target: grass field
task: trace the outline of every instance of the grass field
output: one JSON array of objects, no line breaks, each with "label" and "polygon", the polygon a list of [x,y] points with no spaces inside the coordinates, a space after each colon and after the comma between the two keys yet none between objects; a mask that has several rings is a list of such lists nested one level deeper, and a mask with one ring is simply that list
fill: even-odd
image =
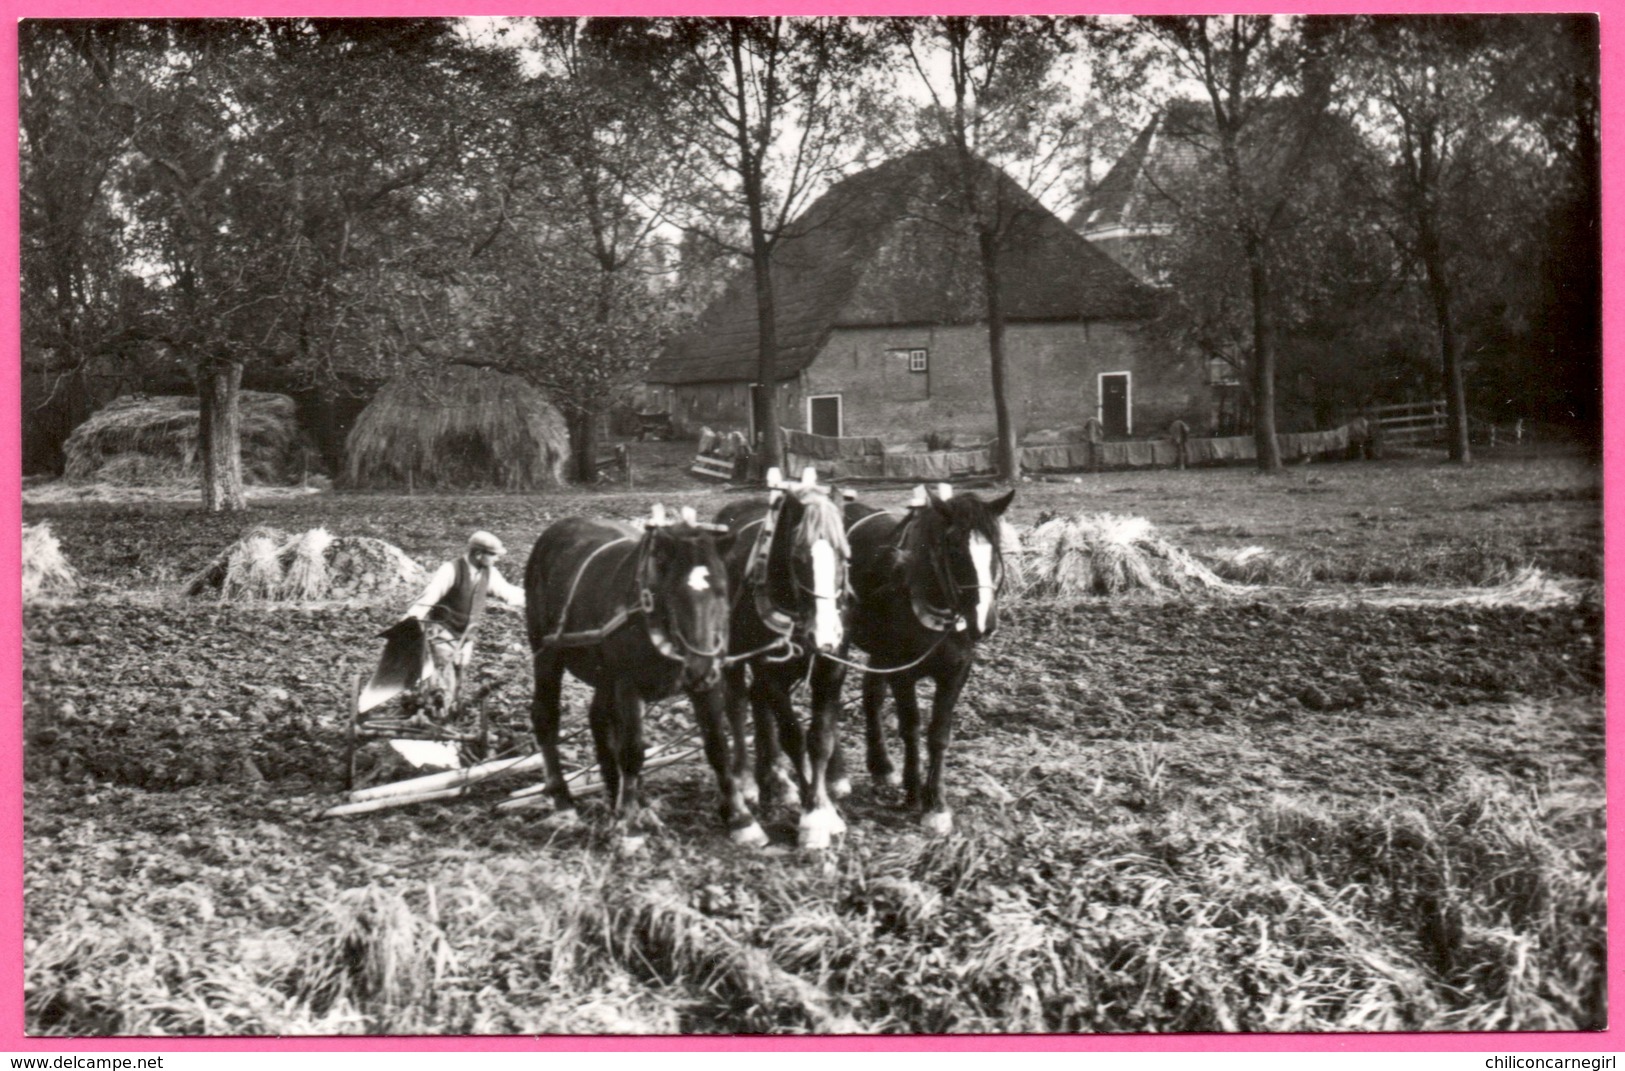
[{"label": "grass field", "polygon": [[[375,634],[403,609],[394,603],[236,605],[180,597],[179,584],[255,524],[384,538],[431,567],[480,527],[506,540],[512,578],[547,521],[577,513],[636,517],[657,500],[714,512],[726,496],[681,474],[680,447],[638,444],[639,488],[539,496],[420,497],[326,494],[274,499],[239,517],[204,516],[184,503],[25,503],[24,521],[48,520],[82,583],[75,596],[25,609],[25,986],[28,1030],[56,1034],[1339,1031],[1592,1029],[1606,1024],[1600,471],[1580,458],[1499,456],[1460,472],[1427,458],[1305,466],[1268,479],[1245,469],[1088,475],[1023,483],[1010,518],[1023,530],[1047,515],[1134,515],[1244,588],[1227,594],[1013,598],[964,695],[949,775],[959,832],[925,839],[893,793],[856,774],[846,837],[826,854],[797,853],[792,810],[761,815],[774,844],[752,853],[726,843],[708,769],[684,762],[649,778],[666,828],[626,859],[601,820],[558,831],[536,813],[493,814],[509,783],[467,798],[342,821],[312,817],[338,796],[349,688],[377,655]],[[492,611],[480,659],[507,747],[528,743],[528,660],[518,616]],[[1534,575],[1541,598],[1480,599],[1480,588]],[[652,712],[655,739],[689,731],[676,704]],[[865,501],[900,506],[907,489],[864,489]],[[585,721],[578,690],[565,730]],[[849,715],[847,752],[862,753]]]}]

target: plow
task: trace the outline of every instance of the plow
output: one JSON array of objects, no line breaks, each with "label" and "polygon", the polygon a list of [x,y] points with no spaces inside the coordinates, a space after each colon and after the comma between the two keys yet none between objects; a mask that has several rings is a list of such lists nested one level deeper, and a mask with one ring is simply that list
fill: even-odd
[{"label": "plow", "polygon": [[[351,817],[424,802],[451,800],[468,796],[474,787],[495,779],[534,774],[543,769],[540,753],[491,757],[492,727],[484,691],[440,705],[436,702],[431,684],[431,665],[421,622],[407,618],[384,632],[385,647],[373,675],[356,679],[349,715],[346,748],[346,798],[321,812],[319,817]],[[455,767],[379,785],[357,786],[357,759],[361,748],[372,742],[386,742],[411,762],[432,761]],[[688,760],[702,751],[698,738],[682,737],[646,748],[644,770],[648,772]],[[536,809],[551,805],[543,782],[517,788],[495,806],[501,812]],[[566,768],[565,779],[575,797],[591,796],[604,790],[604,781],[596,764]],[[434,716],[441,705],[445,714]]]}]

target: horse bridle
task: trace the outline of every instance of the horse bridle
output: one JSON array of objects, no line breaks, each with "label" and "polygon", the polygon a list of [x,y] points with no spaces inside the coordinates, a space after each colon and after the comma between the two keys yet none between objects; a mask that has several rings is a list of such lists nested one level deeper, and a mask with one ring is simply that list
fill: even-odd
[{"label": "horse bridle", "polygon": [[638,541],[633,574],[634,599],[631,604],[618,610],[603,624],[595,628],[567,634],[563,631],[580,582],[591,562],[608,548],[632,541],[628,536],[599,545],[577,568],[560,611],[558,629],[544,640],[535,654],[551,648],[588,646],[598,643],[624,625],[633,614],[643,616],[648,638],[659,654],[671,661],[686,663],[685,653],[714,660],[703,681],[713,685],[722,672],[720,662],[726,651],[726,639],[713,651],[698,648],[674,626],[669,631],[656,620],[657,599],[648,579],[652,574],[651,547],[656,532],[650,527]]},{"label": "horse bridle", "polygon": [[[994,543],[995,578],[992,584],[959,584],[953,576],[947,561],[946,539],[931,542],[921,549],[929,569],[936,581],[940,592],[950,594],[951,607],[945,608],[936,606],[926,598],[910,590],[910,602],[916,617],[923,626],[934,631],[957,631],[966,627],[965,615],[958,605],[958,599],[951,597],[969,591],[991,590],[995,598],[1002,589],[1003,575],[1002,557]],[[908,528],[917,521],[917,515],[910,514],[895,536],[900,550],[908,537]]]},{"label": "horse bridle", "polygon": [[[769,586],[770,567],[784,505],[788,498],[787,493],[771,501],[767,513],[746,527],[760,525],[760,530],[753,544],[745,572],[746,583],[752,588],[757,616],[766,628],[777,635],[777,639],[754,651],[729,657],[730,663],[765,655],[771,661],[787,661],[799,656],[808,646],[798,641],[798,635],[804,638],[812,626],[806,615],[786,613],[774,603]],[[812,598],[814,607],[820,598],[816,591],[801,582],[794,565],[794,554],[791,550],[789,577],[793,589]],[[849,577],[843,576],[841,585],[842,593],[849,591]]]},{"label": "horse bridle", "polygon": [[[648,581],[653,574],[651,547],[657,533],[651,528],[640,538],[634,570],[634,584],[637,611],[643,616],[646,630],[652,644],[663,657],[673,661],[686,662],[685,653],[701,658],[718,659],[726,654],[727,641],[725,637],[713,651],[695,646],[674,624],[668,629],[658,622],[655,612],[657,604],[654,590]],[[712,683],[720,673],[720,667],[713,665],[706,677]]]}]

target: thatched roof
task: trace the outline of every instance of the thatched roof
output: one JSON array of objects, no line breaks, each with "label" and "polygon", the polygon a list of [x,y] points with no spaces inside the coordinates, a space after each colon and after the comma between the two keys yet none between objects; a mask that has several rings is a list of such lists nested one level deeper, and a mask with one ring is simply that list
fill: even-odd
[{"label": "thatched roof", "polygon": [[[789,227],[771,257],[777,310],[778,378],[791,378],[811,363],[836,327],[978,323],[984,314],[976,238],[956,221],[953,158],[935,148],[915,152],[836,184]],[[1073,231],[998,169],[981,161],[982,180],[991,186],[1008,219],[1002,246],[1002,304],[1010,322],[1140,319],[1154,311],[1153,293]],[[753,277],[748,267],[704,313],[694,330],[673,341],[652,365],[646,380],[664,384],[755,380],[758,337]]]},{"label": "thatched roof", "polygon": [[[71,480],[133,485],[195,484],[199,477],[200,460],[198,454],[199,404],[196,396],[119,396],[76,428],[64,445],[65,476]],[[242,466],[245,483],[282,484],[299,475],[301,445],[295,401],[284,395],[244,390],[239,393]]]},{"label": "thatched roof", "polygon": [[[1090,239],[1117,237],[1130,232],[1165,231],[1180,222],[1182,205],[1216,184],[1222,176],[1220,146],[1211,105],[1203,100],[1175,99],[1150,120],[1067,223]],[[1280,97],[1259,105],[1259,112],[1244,131],[1241,146],[1244,166],[1257,183],[1303,182],[1302,174],[1285,174],[1285,166],[1297,148],[1297,142],[1310,131],[1330,146],[1350,144],[1355,135],[1347,120],[1331,114],[1307,112],[1298,98]]]},{"label": "thatched roof", "polygon": [[561,484],[570,446],[564,418],[535,387],[516,377],[490,370],[463,366],[449,366],[431,376],[398,378],[385,384],[358,417],[346,443],[345,482],[355,487],[498,487],[510,490],[532,490]]}]

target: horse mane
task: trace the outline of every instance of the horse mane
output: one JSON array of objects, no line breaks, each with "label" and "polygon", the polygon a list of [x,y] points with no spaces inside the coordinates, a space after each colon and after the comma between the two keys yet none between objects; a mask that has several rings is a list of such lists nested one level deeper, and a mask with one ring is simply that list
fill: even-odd
[{"label": "horse mane", "polygon": [[950,526],[969,533],[978,533],[984,536],[997,552],[1001,544],[997,518],[989,511],[985,502],[973,495],[964,495],[946,499],[938,499],[935,506],[919,507],[911,510],[908,520],[919,534],[916,539],[940,538],[943,527]]},{"label": "horse mane", "polygon": [[997,519],[987,508],[987,503],[975,495],[963,495],[942,501],[942,505],[948,509],[953,526],[982,534],[997,550],[1000,546],[1000,536]]},{"label": "horse mane", "polygon": [[819,491],[797,492],[796,497],[803,508],[803,515],[796,531],[797,549],[808,549],[819,539],[825,539],[840,557],[850,556],[850,548],[846,533],[843,510],[828,496]]}]

